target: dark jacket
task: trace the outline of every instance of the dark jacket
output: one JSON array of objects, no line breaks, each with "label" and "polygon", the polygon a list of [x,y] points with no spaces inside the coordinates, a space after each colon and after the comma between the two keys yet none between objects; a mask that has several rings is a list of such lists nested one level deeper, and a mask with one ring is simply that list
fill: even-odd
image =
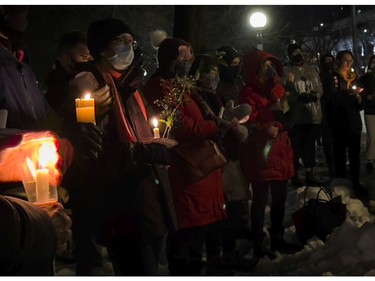
[{"label": "dark jacket", "polygon": [[66,72],[59,62],[57,60],[55,63],[55,69],[48,73],[45,80],[45,84],[47,88],[47,91],[45,96],[48,103],[53,110],[59,115],[63,117],[68,117],[67,113],[72,111],[74,108],[74,98],[75,97],[71,98],[72,93],[72,87],[70,83],[71,79],[73,79],[74,75]]},{"label": "dark jacket", "polygon": [[1,216],[0,225],[0,276],[39,276],[54,275],[53,264],[55,256],[57,241],[56,233],[48,214],[43,210],[26,201],[12,197],[0,195],[0,212]]},{"label": "dark jacket", "polygon": [[345,131],[351,133],[362,133],[362,123],[360,115],[360,111],[363,109],[362,104],[358,102],[355,96],[351,92],[351,87],[357,82],[356,78],[352,81],[346,81],[338,71],[334,71],[325,81],[324,88],[324,95],[322,99],[329,128],[333,130]]},{"label": "dark jacket", "polygon": [[[176,222],[173,203],[170,192],[166,166],[154,163],[147,158],[155,147],[151,145],[143,145],[141,141],[153,136],[148,120],[152,115],[148,112],[144,113],[141,108],[145,106],[141,95],[137,89],[144,73],[137,67],[131,67],[126,74],[107,69],[99,63],[93,64],[87,64],[85,71],[90,72],[94,75],[97,82],[96,88],[101,88],[107,83],[110,87],[115,101],[107,116],[97,124],[103,131],[103,150],[100,154],[95,166],[94,200],[98,200],[97,204],[102,204],[101,213],[102,230],[110,232],[114,228],[117,233],[128,233],[129,229],[123,218],[137,222],[138,228],[135,235],[150,236],[161,236],[167,233],[168,228],[172,230],[176,229]],[[98,239],[107,239],[103,236]],[[121,127],[126,124],[127,128]],[[108,233],[101,233],[102,236]],[[136,99],[136,95],[141,98]]]},{"label": "dark jacket", "polygon": [[[370,72],[368,69],[368,72],[362,76],[360,78],[360,82],[363,84],[365,92],[363,95],[363,100],[364,114],[367,115],[375,115],[375,72],[370,70]],[[368,96],[372,96],[372,100],[368,100],[367,98]],[[375,56],[374,56],[370,58],[370,63],[374,58]]]},{"label": "dark jacket", "polygon": [[48,105],[38,87],[38,83],[34,74],[29,65],[20,62],[7,50],[0,46],[0,109],[7,109],[8,113],[7,128],[15,128],[29,130],[34,130],[40,128],[43,122],[47,117],[50,110]]}]

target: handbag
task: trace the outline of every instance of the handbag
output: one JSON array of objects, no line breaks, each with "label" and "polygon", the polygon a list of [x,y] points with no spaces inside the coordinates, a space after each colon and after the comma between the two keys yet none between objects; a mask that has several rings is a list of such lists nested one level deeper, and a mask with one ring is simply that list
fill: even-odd
[{"label": "handbag", "polygon": [[[304,196],[304,205],[298,210],[292,214],[293,222],[296,229],[296,234],[303,243],[304,243],[310,238],[315,235],[320,239],[325,242],[328,235],[331,234],[334,228],[338,227],[345,221],[347,212],[346,208],[346,204],[342,203],[341,195],[333,198],[330,190],[323,187],[321,187],[317,194],[316,198],[311,198],[306,203],[306,194],[309,187],[307,187]],[[320,192],[324,192],[327,196],[328,200],[319,198]]]},{"label": "handbag", "polygon": [[203,141],[190,142],[181,144],[175,147],[173,150],[175,153],[174,161],[184,176],[185,181],[191,184],[195,184],[212,173],[218,169],[223,167],[227,162],[226,158],[224,157],[219,148],[215,142],[211,140],[201,140]]}]

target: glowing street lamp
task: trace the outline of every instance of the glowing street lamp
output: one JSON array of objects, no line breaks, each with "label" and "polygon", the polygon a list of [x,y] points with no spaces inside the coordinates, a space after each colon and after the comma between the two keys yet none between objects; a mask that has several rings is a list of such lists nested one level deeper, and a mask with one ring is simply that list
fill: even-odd
[{"label": "glowing street lamp", "polygon": [[258,39],[257,47],[259,50],[263,50],[262,37],[262,30],[265,26],[267,23],[267,18],[265,14],[261,12],[254,12],[250,17],[249,22],[250,20],[250,24],[254,29],[258,30],[257,35],[257,41]]}]

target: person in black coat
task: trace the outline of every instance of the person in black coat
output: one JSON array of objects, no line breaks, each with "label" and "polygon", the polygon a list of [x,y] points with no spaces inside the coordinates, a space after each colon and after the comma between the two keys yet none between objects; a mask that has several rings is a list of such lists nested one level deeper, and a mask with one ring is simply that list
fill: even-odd
[{"label": "person in black coat", "polygon": [[335,168],[335,176],[341,178],[346,178],[346,154],[348,151],[349,159],[349,172],[352,182],[355,195],[362,196],[367,194],[367,190],[361,185],[359,176],[360,172],[360,147],[362,127],[360,112],[363,108],[362,103],[362,94],[363,88],[361,88],[355,74],[352,68],[354,56],[349,50],[339,51],[336,57],[336,61],[337,67],[333,73],[325,80],[323,102],[328,125],[333,134],[333,144]]}]

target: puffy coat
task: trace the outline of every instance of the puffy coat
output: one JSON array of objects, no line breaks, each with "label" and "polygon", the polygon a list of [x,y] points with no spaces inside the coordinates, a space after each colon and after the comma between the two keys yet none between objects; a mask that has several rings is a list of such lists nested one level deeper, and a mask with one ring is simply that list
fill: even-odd
[{"label": "puffy coat", "polygon": [[[178,227],[181,229],[201,226],[222,220],[226,218],[226,213],[224,207],[224,197],[222,189],[222,181],[221,172],[219,169],[195,184],[191,184],[185,181],[182,173],[176,165],[172,162],[169,170],[169,174],[174,202],[177,216]],[[212,139],[215,135],[217,131],[217,127],[214,121],[204,120],[200,110],[197,104],[188,94],[184,94],[186,102],[181,105],[181,123],[175,137],[180,144],[186,142],[205,139]],[[161,86],[161,79],[165,78],[160,74],[156,73],[148,80],[143,89],[144,95],[150,104],[156,112],[161,112],[161,108],[155,105],[154,101],[161,98],[167,94],[167,90]]]},{"label": "puffy coat", "polygon": [[[282,74],[282,65],[275,57],[270,54],[263,51],[256,50],[245,55],[244,60],[244,69],[246,84],[240,93],[240,103],[247,103],[251,106],[253,110],[248,121],[252,127],[252,131],[248,139],[243,146],[243,152],[241,160],[245,178],[249,182],[253,183],[274,180],[288,180],[294,175],[293,160],[293,152],[287,132],[281,122],[276,119],[276,115],[271,111],[270,107],[276,102],[276,98],[280,98],[281,88],[276,78],[271,85],[262,84],[258,79],[257,74],[258,70],[262,64],[266,59],[270,59],[273,63],[279,76]],[[279,128],[279,134],[274,138],[269,135],[267,131],[271,125]],[[279,93],[275,98],[275,92]]]},{"label": "puffy coat", "polygon": [[[322,84],[317,70],[311,65],[305,63],[300,66],[291,65],[291,64],[285,66],[283,70],[284,73],[283,82],[289,93],[288,99],[290,111],[293,114],[294,124],[320,124],[322,119],[322,111],[320,99],[321,99],[323,92]],[[286,76],[290,73],[294,74],[294,82],[292,83],[286,82]]]},{"label": "puffy coat", "polygon": [[0,47],[0,109],[7,109],[8,111],[7,128],[15,128],[29,130],[34,130],[40,128],[43,122],[45,121],[50,110],[48,105],[38,86],[36,78],[32,70],[29,65],[19,62],[9,51],[2,47]]}]

